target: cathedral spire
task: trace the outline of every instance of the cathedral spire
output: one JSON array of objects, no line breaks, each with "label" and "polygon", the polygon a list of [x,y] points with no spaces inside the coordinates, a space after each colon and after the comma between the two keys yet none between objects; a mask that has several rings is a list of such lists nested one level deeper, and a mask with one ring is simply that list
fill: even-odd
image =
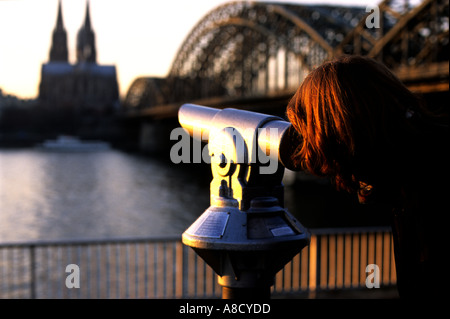
[{"label": "cathedral spire", "polygon": [[96,63],[95,35],[93,30],[91,26],[90,13],[89,1],[86,1],[86,11],[85,20],[83,24],[78,33],[77,40],[77,60],[80,64],[80,62],[91,62]]},{"label": "cathedral spire", "polygon": [[61,0],[59,0],[58,3],[58,11],[57,20],[56,29],[63,30],[64,30],[63,20],[62,15],[62,7]]},{"label": "cathedral spire", "polygon": [[85,29],[89,29],[90,31],[91,27],[90,16],[89,4],[89,0],[88,0],[86,4],[86,10],[84,26]]},{"label": "cathedral spire", "polygon": [[50,51],[50,62],[68,62],[67,34],[64,27],[62,15],[62,7],[61,0],[59,0],[58,5],[58,9],[56,25],[53,31],[51,48]]}]

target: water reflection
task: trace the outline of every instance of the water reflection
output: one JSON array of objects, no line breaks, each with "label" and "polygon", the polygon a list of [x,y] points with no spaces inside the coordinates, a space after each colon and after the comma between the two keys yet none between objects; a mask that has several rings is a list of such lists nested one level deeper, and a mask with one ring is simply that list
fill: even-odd
[{"label": "water reflection", "polygon": [[181,234],[208,205],[209,195],[204,192],[204,184],[201,179],[196,180],[176,168],[171,167],[164,163],[124,153],[114,150],[95,153],[49,153],[32,150],[0,151],[1,174],[0,203],[0,241],[47,240],[77,238],[94,238],[160,236]]}]

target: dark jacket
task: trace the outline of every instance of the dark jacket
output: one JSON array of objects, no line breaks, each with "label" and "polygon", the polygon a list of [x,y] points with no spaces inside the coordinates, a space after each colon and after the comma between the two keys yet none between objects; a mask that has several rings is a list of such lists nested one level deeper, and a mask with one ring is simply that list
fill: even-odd
[{"label": "dark jacket", "polygon": [[450,224],[446,221],[450,212],[448,203],[450,198],[449,161],[449,126],[437,126],[428,124],[427,130],[428,134],[422,139],[417,140],[417,157],[404,165],[411,171],[403,188],[402,201],[393,209],[392,222],[393,238],[398,290],[401,298],[442,298],[448,280],[447,257],[450,248],[449,244]]}]

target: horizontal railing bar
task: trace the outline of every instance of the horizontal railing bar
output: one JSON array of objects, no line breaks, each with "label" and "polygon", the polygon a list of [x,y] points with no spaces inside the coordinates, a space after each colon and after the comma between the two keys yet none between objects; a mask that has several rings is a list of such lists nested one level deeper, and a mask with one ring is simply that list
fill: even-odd
[{"label": "horizontal railing bar", "polygon": [[392,228],[389,226],[366,226],[362,227],[354,227],[332,228],[317,228],[309,229],[310,233],[316,235],[330,235],[353,234],[363,233],[386,232],[391,232]]},{"label": "horizontal railing bar", "polygon": [[43,240],[32,241],[18,242],[12,242],[0,243],[0,248],[17,248],[21,247],[44,246],[63,246],[78,245],[80,246],[93,244],[98,245],[136,243],[149,243],[168,242],[172,242],[181,241],[181,235],[179,236],[172,236],[150,237],[123,237],[100,239],[91,238],[83,239],[59,240],[51,240],[47,241]]}]

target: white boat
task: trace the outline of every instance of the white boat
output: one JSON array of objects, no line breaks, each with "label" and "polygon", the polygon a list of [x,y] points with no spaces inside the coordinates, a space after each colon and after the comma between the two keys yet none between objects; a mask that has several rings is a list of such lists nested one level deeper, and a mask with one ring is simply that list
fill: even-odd
[{"label": "white boat", "polygon": [[57,139],[53,140],[47,140],[38,146],[41,149],[59,151],[94,151],[105,150],[110,149],[110,144],[106,142],[100,141],[84,141],[72,136],[62,135],[57,137]]}]

